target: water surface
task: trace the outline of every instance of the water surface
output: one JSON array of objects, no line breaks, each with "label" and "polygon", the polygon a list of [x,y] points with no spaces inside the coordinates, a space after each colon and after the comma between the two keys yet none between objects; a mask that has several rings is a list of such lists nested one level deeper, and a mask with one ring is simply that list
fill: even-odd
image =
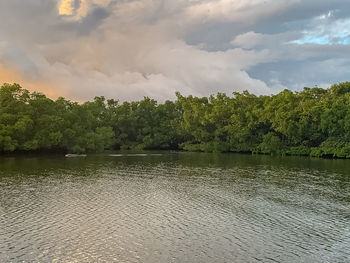
[{"label": "water surface", "polygon": [[192,262],[348,262],[350,255],[350,160],[328,160],[290,157],[284,158],[228,154],[177,153],[162,152],[137,154],[121,153],[89,156],[85,158],[65,158],[61,156],[40,156],[0,157],[0,262]]}]

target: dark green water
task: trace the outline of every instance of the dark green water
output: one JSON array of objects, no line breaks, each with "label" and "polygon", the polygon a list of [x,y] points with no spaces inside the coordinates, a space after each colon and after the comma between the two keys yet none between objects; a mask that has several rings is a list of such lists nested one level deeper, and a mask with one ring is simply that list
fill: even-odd
[{"label": "dark green water", "polygon": [[261,156],[188,153],[149,154],[143,155],[114,156],[98,155],[82,158],[66,158],[62,156],[42,156],[0,157],[0,262],[182,262],[332,262],[349,262],[350,254],[350,160],[330,160],[299,158],[276,158]]}]

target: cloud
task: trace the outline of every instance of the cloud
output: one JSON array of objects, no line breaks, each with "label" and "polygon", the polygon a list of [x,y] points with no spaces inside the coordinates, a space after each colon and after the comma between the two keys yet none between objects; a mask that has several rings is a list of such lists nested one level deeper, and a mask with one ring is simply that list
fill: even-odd
[{"label": "cloud", "polygon": [[62,15],[73,15],[74,7],[74,0],[62,0],[59,7],[59,14]]},{"label": "cloud", "polygon": [[300,2],[300,0],[291,0],[287,1],[283,0],[252,0],[248,1],[242,0],[219,0],[217,1],[197,1],[197,3],[189,7],[186,12],[188,16],[192,19],[223,21],[234,21],[242,23],[253,24],[262,19],[271,17],[279,13],[281,13]]},{"label": "cloud", "polygon": [[68,19],[74,20],[78,20],[82,19],[87,16],[90,11],[95,7],[105,8],[109,5],[111,1],[109,0],[61,0],[59,4],[58,10],[58,14],[62,16],[68,16]]},{"label": "cloud", "polygon": [[313,19],[309,28],[303,31],[303,37],[293,42],[298,44],[302,44],[311,43],[323,45],[331,44],[335,44],[346,45],[350,44],[350,18],[346,19],[340,19],[332,21],[333,12],[330,11],[326,14],[324,14]]},{"label": "cloud", "polygon": [[[125,100],[133,100],[148,96],[161,100],[174,98],[175,91],[201,96],[222,92],[242,91],[246,89],[257,94],[270,94],[286,87],[295,88],[299,85],[309,85],[321,79],[324,85],[335,79],[342,80],[347,76],[345,68],[349,63],[348,43],[343,39],[347,36],[348,18],[345,13],[336,9],[345,6],[347,2],[337,0],[331,6],[327,1],[319,0],[316,10],[311,8],[311,1],[316,4],[315,0],[304,1],[260,0],[247,1],[239,0],[176,0],[48,0],[44,2],[39,0],[13,0],[0,2],[0,15],[7,24],[0,24],[0,81],[5,82],[19,81],[26,88],[43,91],[77,100],[86,100],[98,95]],[[299,42],[309,37],[327,36],[329,43],[317,45],[312,41]],[[332,66],[335,72],[321,70],[323,65]],[[309,74],[300,76],[300,69],[305,70]]]}]

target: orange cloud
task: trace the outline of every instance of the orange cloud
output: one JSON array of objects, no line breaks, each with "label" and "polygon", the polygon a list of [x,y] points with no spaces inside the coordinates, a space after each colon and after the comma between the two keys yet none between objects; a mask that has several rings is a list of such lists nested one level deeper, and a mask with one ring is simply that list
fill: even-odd
[{"label": "orange cloud", "polygon": [[4,83],[17,83],[21,85],[22,87],[31,91],[34,91],[43,93],[49,97],[53,99],[55,99],[63,95],[62,93],[62,89],[51,83],[47,83],[43,81],[36,81],[30,80],[22,76],[13,70],[7,69],[0,65],[0,86]]},{"label": "orange cloud", "polygon": [[62,0],[60,5],[59,8],[59,14],[62,15],[72,15],[74,10],[73,7],[73,2],[75,1],[71,0]]},{"label": "orange cloud", "polygon": [[110,4],[111,0],[80,0],[78,1],[78,5],[76,5],[74,0],[61,0],[59,5],[58,8],[59,15],[68,16],[73,20],[79,20],[83,18],[88,14],[90,10],[93,5],[105,8]]}]

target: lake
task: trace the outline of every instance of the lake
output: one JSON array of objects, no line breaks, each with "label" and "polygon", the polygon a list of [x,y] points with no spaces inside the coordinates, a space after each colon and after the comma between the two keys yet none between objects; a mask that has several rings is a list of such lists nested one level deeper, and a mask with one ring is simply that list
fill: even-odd
[{"label": "lake", "polygon": [[350,160],[331,160],[290,157],[280,157],[222,154],[155,152],[145,152],[141,154],[124,153],[92,155],[83,158],[66,158],[62,155],[0,157],[0,262],[145,262],[154,263],[177,262],[181,263],[230,262],[349,262],[350,254]]}]

